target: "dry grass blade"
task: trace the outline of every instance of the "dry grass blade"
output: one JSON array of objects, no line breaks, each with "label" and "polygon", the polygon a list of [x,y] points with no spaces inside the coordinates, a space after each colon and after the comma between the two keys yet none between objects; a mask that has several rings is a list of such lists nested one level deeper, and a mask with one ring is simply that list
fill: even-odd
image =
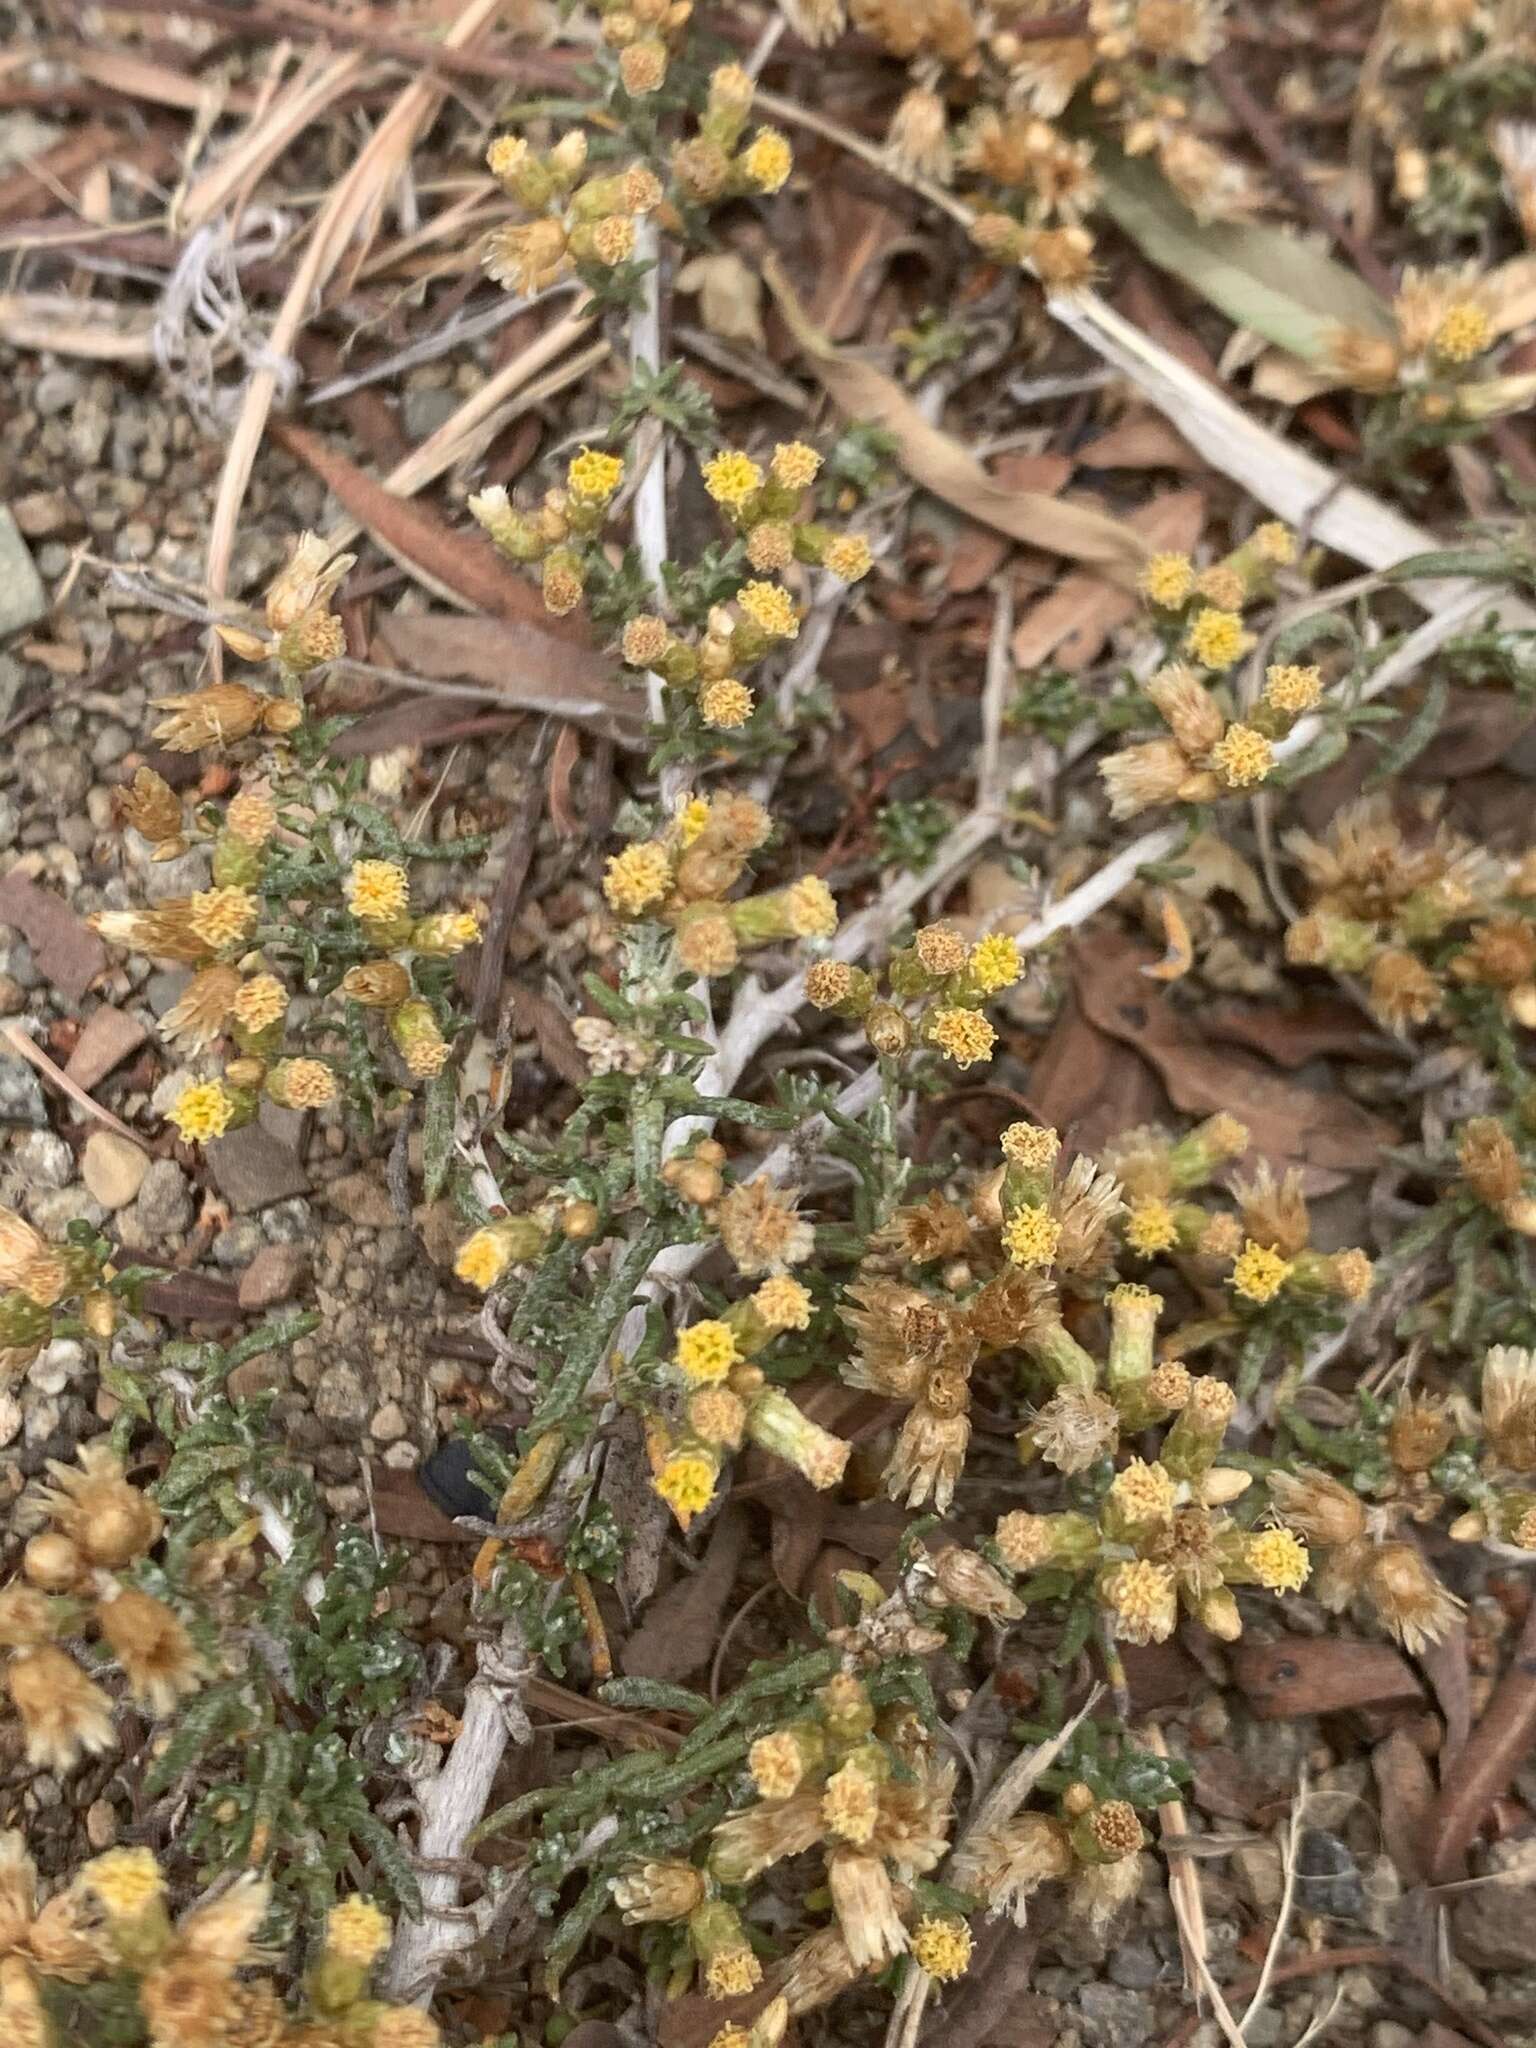
[{"label": "dry grass blade", "polygon": [[[1364,490],[1344,483],[1303,450],[1249,418],[1239,406],[1138,329],[1093,292],[1054,296],[1048,303],[1053,316],[1142,390],[1213,467],[1237,482],[1282,519],[1345,556],[1380,570],[1440,546],[1437,538]],[[1412,586],[1417,601],[1431,612],[1465,595],[1466,583],[1444,579]],[[1506,625],[1536,626],[1536,613],[1518,600],[1483,593]]]},{"label": "dry grass blade", "polygon": [[[445,88],[436,80],[416,80],[402,92],[327,203],[300,260],[269,337],[268,348],[273,359],[285,358],[310,314],[315,295],[338,266],[350,241],[377,214],[377,210]],[[276,364],[258,368],[251,377],[230,442],[211,522],[207,557],[207,579],[210,589],[221,596],[226,589],[236,527],[257,451],[279,383]],[[468,0],[444,38],[450,47],[462,47],[495,16],[498,0]],[[360,60],[349,58],[337,61],[355,67]]]},{"label": "dry grass blade", "polygon": [[359,81],[366,69],[367,58],[358,52],[327,56],[307,55],[294,79],[251,124],[243,136],[222,154],[216,163],[185,191],[175,212],[174,226],[189,233],[219,215],[248,182],[259,177],[285,150],[321,118],[329,106]]},{"label": "dry grass blade", "polygon": [[893,436],[901,465],[914,481],[975,519],[1024,543],[1068,558],[1100,564],[1107,573],[1130,581],[1151,550],[1139,534],[1108,515],[1035,492],[1011,490],[995,481],[970,451],[928,421],[907,392],[877,368],[843,353],[810,323],[778,261],[769,257],[762,270],[788,328],[834,403],[850,418],[875,423]]},{"label": "dry grass blade", "polygon": [[63,299],[47,292],[0,293],[0,339],[13,347],[48,351],[89,360],[116,362],[146,362],[152,359],[151,318],[103,302]]},{"label": "dry grass blade", "polygon": [[110,1112],[98,1104],[39,1047],[21,1023],[12,1020],[0,1028],[0,1034],[15,1053],[37,1069],[51,1085],[74,1102],[96,1121],[142,1150],[150,1150],[145,1140]]}]

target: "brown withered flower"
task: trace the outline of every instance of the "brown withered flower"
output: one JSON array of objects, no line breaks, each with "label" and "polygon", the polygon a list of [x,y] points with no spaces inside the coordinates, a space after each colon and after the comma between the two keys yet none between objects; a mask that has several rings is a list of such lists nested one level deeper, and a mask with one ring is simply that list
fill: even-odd
[{"label": "brown withered flower", "polygon": [[173,858],[184,849],[182,801],[162,777],[147,766],[139,766],[131,783],[118,792],[117,809],[123,823],[140,833],[154,847],[153,858],[158,861]]}]

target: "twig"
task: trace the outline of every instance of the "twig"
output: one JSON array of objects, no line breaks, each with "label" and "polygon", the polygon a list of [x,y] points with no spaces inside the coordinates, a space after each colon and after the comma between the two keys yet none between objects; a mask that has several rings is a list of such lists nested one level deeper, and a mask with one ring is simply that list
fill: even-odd
[{"label": "twig", "polygon": [[[1508,2048],[1508,2043],[1497,2031],[1460,2005],[1434,1975],[1401,1952],[1378,1945],[1362,1945],[1297,1956],[1278,1966],[1272,1974],[1275,1984],[1348,1969],[1375,1968],[1388,1970],[1432,1994],[1455,2020],[1458,2029],[1482,2048]],[[1196,2012],[1180,2024],[1164,2043],[1164,2048],[1187,2048],[1203,2022]],[[1257,1977],[1248,1977],[1234,1987],[1235,1994],[1250,1990]]]},{"label": "twig", "polygon": [[42,1050],[19,1021],[8,1021],[0,1030],[0,1034],[15,1053],[34,1067],[49,1083],[110,1130],[146,1152],[150,1149],[145,1139],[96,1102]]},{"label": "twig", "polygon": [[1008,688],[1013,676],[1011,649],[1014,611],[1011,580],[1001,577],[996,584],[992,629],[989,641],[982,706],[982,742],[978,776],[978,805],[997,806],[1002,799],[1001,758],[1002,729]]},{"label": "twig", "polygon": [[1247,86],[1230,52],[1220,51],[1207,62],[1206,74],[1244,131],[1251,136],[1266,159],[1276,179],[1307,216],[1349,256],[1362,278],[1389,301],[1396,293],[1396,285],[1390,271],[1350,222],[1324,203],[1307,178],[1288,145],[1280,125]]},{"label": "twig", "polygon": [[[1186,1989],[1193,1990],[1201,1979],[1201,1970],[1207,1960],[1208,1942],[1203,1900],[1198,1873],[1191,1858],[1178,1852],[1188,1838],[1187,1818],[1182,1800],[1175,1799],[1159,1804],[1158,1813],[1164,1851],[1167,1860],[1169,1893],[1176,1919],[1184,1961]],[[1148,1748],[1167,1761],[1168,1749],[1161,1728],[1153,1724],[1143,1732]]]}]

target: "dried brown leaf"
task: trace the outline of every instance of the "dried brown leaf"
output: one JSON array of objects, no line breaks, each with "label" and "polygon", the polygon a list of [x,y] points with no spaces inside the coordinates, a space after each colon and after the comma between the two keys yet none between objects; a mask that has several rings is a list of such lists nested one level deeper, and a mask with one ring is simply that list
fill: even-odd
[{"label": "dried brown leaf", "polygon": [[1176,1108],[1201,1116],[1222,1110],[1240,1114],[1250,1130],[1254,1154],[1278,1165],[1293,1163],[1326,1172],[1349,1173],[1373,1168],[1392,1133],[1389,1125],[1336,1092],[1325,1094],[1278,1075],[1261,1062],[1207,1043],[1195,1016],[1176,1010],[1170,1000],[1149,987],[1140,970],[1152,958],[1145,949],[1101,934],[1096,944],[1076,949],[1074,981],[1079,1002],[1091,1022],[1154,1065]]},{"label": "dried brown leaf", "polygon": [[1383,1843],[1405,1883],[1414,1887],[1425,1882],[1428,1845],[1427,1822],[1437,1794],[1434,1779],[1426,1760],[1406,1730],[1397,1728],[1371,1750],[1371,1764],[1378,1791]]},{"label": "dried brown leaf", "polygon": [[1147,978],[1167,982],[1180,979],[1188,973],[1193,964],[1193,943],[1187,922],[1171,894],[1165,890],[1160,894],[1159,911],[1163,925],[1167,948],[1164,958],[1154,963],[1143,965],[1139,971]]},{"label": "dried brown leaf", "polygon": [[650,1602],[641,1625],[621,1648],[617,1662],[626,1675],[680,1682],[707,1666],[719,1642],[722,1617],[733,1590],[746,1545],[749,1523],[744,1510],[727,1506],[714,1524],[701,1565]]},{"label": "dried brown leaf", "polygon": [[[586,724],[627,746],[638,745],[643,734],[644,708],[639,695],[618,683],[614,667],[605,657],[550,635],[540,625],[503,619],[443,613],[393,615],[379,627],[379,635],[398,666],[433,680],[474,682],[494,691],[506,706],[536,710]],[[459,705],[459,716],[471,707]]]},{"label": "dried brown leaf", "polygon": [[1423,1688],[1402,1653],[1386,1644],[1339,1637],[1312,1638],[1286,1637],[1270,1644],[1242,1640],[1233,1656],[1233,1676],[1254,1714],[1262,1719],[1303,1717],[1371,1705],[1422,1700]]},{"label": "dried brown leaf", "polygon": [[[1109,634],[1136,614],[1139,602],[1132,592],[1095,574],[1076,572],[1064,578],[1050,594],[1024,614],[1011,642],[1014,661],[1022,667],[1037,667],[1048,660],[1068,670],[1080,670],[1097,656]],[[1199,489],[1187,488],[1163,494],[1131,513],[1128,523],[1151,549],[1190,552],[1197,543],[1204,522],[1205,500]]]},{"label": "dried brown leaf", "polygon": [[1536,1601],[1532,1601],[1511,1662],[1465,1746],[1447,1771],[1429,1826],[1431,1880],[1442,1883],[1458,1875],[1466,1851],[1473,1841],[1490,1806],[1505,1790],[1536,1740]]},{"label": "dried brown leaf", "polygon": [[0,921],[20,929],[31,947],[39,970],[68,1002],[77,1004],[95,979],[104,971],[109,961],[106,946],[79,915],[56,894],[37,885],[25,875],[13,870],[0,881]]},{"label": "dried brown leaf", "polygon": [[770,256],[764,262],[764,275],[788,327],[832,400],[848,417],[878,425],[893,436],[901,465],[913,480],[962,511],[1021,542],[1067,558],[1094,562],[1129,586],[1150,550],[1134,530],[1104,513],[1024,491],[1001,488],[966,447],[928,422],[907,392],[875,366],[843,354],[808,319],[778,262]]}]

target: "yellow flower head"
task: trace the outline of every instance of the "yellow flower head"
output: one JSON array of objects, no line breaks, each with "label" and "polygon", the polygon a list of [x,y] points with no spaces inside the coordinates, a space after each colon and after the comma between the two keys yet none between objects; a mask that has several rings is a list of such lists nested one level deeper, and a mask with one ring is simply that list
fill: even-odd
[{"label": "yellow flower head", "polygon": [[996,1040],[996,1034],[990,1022],[978,1011],[957,1007],[945,1007],[933,1013],[926,1026],[926,1034],[930,1042],[963,1069],[975,1063],[990,1059]]},{"label": "yellow flower head", "polygon": [[764,1281],[751,1298],[754,1309],[771,1331],[804,1330],[809,1326],[812,1302],[809,1291],[800,1283],[787,1275],[775,1275]]},{"label": "yellow flower head", "polygon": [[608,860],[603,885],[605,896],[611,908],[623,915],[636,917],[663,901],[671,885],[671,865],[665,848],[654,840],[634,843]]},{"label": "yellow flower head", "polygon": [[1022,972],[1022,958],[1017,943],[1012,937],[1002,934],[991,934],[978,941],[971,952],[969,963],[970,971],[978,987],[989,995],[1016,984]]},{"label": "yellow flower head", "polygon": [[1271,707],[1288,715],[1299,715],[1313,709],[1321,697],[1323,688],[1321,670],[1316,665],[1276,664],[1266,670],[1264,698]]},{"label": "yellow flower head", "polygon": [[165,1883],[153,1852],[146,1848],[121,1848],[106,1852],[87,1863],[80,1874],[81,1885],[95,1896],[112,1919],[134,1920],[164,1895]]},{"label": "yellow flower head", "polygon": [[1283,522],[1271,521],[1260,525],[1251,537],[1251,545],[1263,561],[1275,566],[1290,566],[1296,561],[1298,549],[1295,535]]},{"label": "yellow flower head", "polygon": [[736,601],[747,618],[770,638],[787,639],[797,637],[800,622],[793,602],[788,592],[778,585],[760,580],[747,583],[738,594]]},{"label": "yellow flower head", "polygon": [[287,991],[279,979],[270,973],[262,973],[243,983],[231,1000],[230,1014],[245,1031],[253,1035],[258,1034],[280,1019],[286,1011],[289,999]]},{"label": "yellow flower head", "polygon": [[1006,1127],[1000,1136],[1000,1147],[1004,1157],[1009,1163],[1031,1172],[1045,1172],[1051,1168],[1060,1149],[1061,1139],[1054,1129],[1017,1122]]},{"label": "yellow flower head", "polygon": [[654,1483],[655,1491],[679,1516],[701,1513],[713,1497],[717,1471],[714,1461],[701,1450],[690,1450],[674,1454],[666,1460]]},{"label": "yellow flower head", "polygon": [[567,487],[572,497],[589,505],[604,505],[613,497],[623,480],[626,466],[622,457],[583,446],[578,454],[570,460],[567,471]]},{"label": "yellow flower head", "polygon": [[327,1953],[366,1968],[374,1962],[388,1944],[391,1934],[390,1917],[371,1901],[363,1898],[351,1898],[335,1906],[327,1916],[325,1930],[325,1948]]},{"label": "yellow flower head", "polygon": [[215,888],[193,894],[190,900],[188,922],[194,934],[211,948],[219,949],[245,939],[254,926],[258,912],[257,900],[249,890],[237,887]]},{"label": "yellow flower head", "polygon": [[724,1380],[741,1358],[734,1333],[728,1324],[718,1319],[707,1319],[694,1324],[678,1335],[675,1363],[686,1378],[695,1385],[713,1384]]},{"label": "yellow flower head", "polygon": [[1175,1502],[1175,1486],[1172,1477],[1160,1463],[1148,1463],[1136,1458],[1116,1475],[1110,1487],[1110,1498],[1127,1520],[1134,1522],[1164,1522],[1171,1518]]},{"label": "yellow flower head", "polygon": [[1138,588],[1150,602],[1165,609],[1176,609],[1185,603],[1194,588],[1194,570],[1189,556],[1181,552],[1159,552],[1151,556],[1138,576]]},{"label": "yellow flower head", "polygon": [[868,540],[862,535],[846,534],[834,538],[826,544],[822,559],[823,566],[843,583],[852,584],[862,579],[873,565],[873,555]]},{"label": "yellow flower head", "polygon": [[1173,1634],[1177,1621],[1177,1589],[1174,1571],[1167,1565],[1142,1559],[1133,1559],[1115,1566],[1100,1583],[1101,1596],[1111,1615],[1115,1636],[1138,1644],[1165,1641]]},{"label": "yellow flower head", "polygon": [[778,520],[764,520],[753,525],[747,537],[746,548],[747,558],[752,568],[763,575],[781,574],[794,558],[794,534],[792,526]]},{"label": "yellow flower head", "polygon": [[1275,1248],[1262,1246],[1249,1239],[1234,1264],[1231,1281],[1234,1292],[1242,1297],[1259,1305],[1267,1304],[1277,1295],[1291,1271],[1290,1262],[1283,1258]]},{"label": "yellow flower head", "polygon": [[752,691],[737,679],[725,678],[705,685],[699,694],[700,715],[707,726],[717,730],[737,730],[749,720],[755,707],[755,699]]},{"label": "yellow flower head", "polygon": [[622,657],[626,664],[640,668],[651,668],[664,657],[672,644],[673,636],[665,621],[655,614],[635,614],[624,625],[621,638]]},{"label": "yellow flower head", "polygon": [[709,819],[710,807],[708,798],[696,795],[680,798],[675,816],[677,833],[681,844],[685,849],[693,844],[702,833]]},{"label": "yellow flower head", "polygon": [[922,1919],[912,1933],[911,1952],[918,1965],[930,1976],[940,1981],[952,1981],[959,1978],[968,1968],[973,1946],[971,1933],[965,1921],[957,1916],[929,1916]]},{"label": "yellow flower head", "polygon": [[167,1113],[168,1121],[174,1124],[182,1138],[189,1143],[204,1143],[226,1131],[235,1112],[235,1103],[219,1081],[190,1084],[180,1095]]},{"label": "yellow flower head", "polygon": [[753,140],[737,161],[744,177],[757,189],[768,194],[777,193],[788,179],[793,166],[793,154],[787,139],[777,130],[765,127],[758,130]]},{"label": "yellow flower head", "polygon": [[784,913],[794,935],[803,938],[830,938],[836,933],[838,923],[836,904],[825,882],[815,876],[806,876],[786,887],[783,894]]},{"label": "yellow flower head", "polygon": [[744,451],[728,450],[720,453],[702,466],[702,474],[707,492],[715,501],[737,512],[761,489],[764,479],[762,469]]},{"label": "yellow flower head", "polygon": [[1131,1251],[1143,1257],[1151,1257],[1171,1249],[1177,1242],[1177,1227],[1172,1211],[1167,1203],[1157,1198],[1147,1198],[1132,1204],[1125,1227],[1126,1244]]},{"label": "yellow flower head", "polygon": [[1251,635],[1244,629],[1241,617],[1234,611],[1205,607],[1195,614],[1186,634],[1184,645],[1190,655],[1207,668],[1223,670],[1233,665],[1253,643]]},{"label": "yellow flower head", "polygon": [[268,1087],[275,1100],[280,1095],[284,1105],[296,1109],[319,1109],[335,1101],[337,1090],[335,1075],[325,1062],[307,1058],[295,1058],[281,1062],[272,1075],[276,1087]]},{"label": "yellow flower head", "polygon": [[815,480],[821,467],[822,457],[806,443],[796,441],[776,444],[769,469],[776,482],[788,489],[799,491],[808,488]]},{"label": "yellow flower head", "polygon": [[441,912],[418,921],[410,934],[410,944],[418,952],[439,957],[451,957],[478,941],[480,934],[479,918],[472,912]]},{"label": "yellow flower head", "polygon": [[346,878],[345,893],[349,910],[356,918],[383,922],[401,916],[407,911],[409,899],[409,880],[404,868],[393,862],[369,859],[354,862]]},{"label": "yellow flower head", "polygon": [[252,847],[261,847],[269,840],[277,825],[276,805],[266,789],[254,788],[239,792],[228,804],[225,815],[226,828],[237,838]]},{"label": "yellow flower head", "polygon": [[828,1779],[821,1801],[822,1818],[828,1830],[845,1841],[863,1845],[871,1839],[878,1817],[878,1787],[871,1775],[856,1762],[850,1760]]},{"label": "yellow flower head", "polygon": [[1273,765],[1273,751],[1269,738],[1250,726],[1233,721],[1210,751],[1210,764],[1228,789],[1242,789],[1261,783],[1267,778]]},{"label": "yellow flower head", "polygon": [[1042,1204],[1026,1204],[1017,1209],[1007,1220],[1002,1231],[1002,1244],[1012,1263],[1024,1267],[1049,1266],[1054,1258],[1060,1241],[1061,1225]]},{"label": "yellow flower head", "polygon": [[1311,1568],[1307,1546],[1289,1529],[1273,1528],[1250,1535],[1246,1547],[1246,1562],[1262,1587],[1277,1593],[1298,1591],[1306,1584]]},{"label": "yellow flower head", "polygon": [[1461,300],[1449,304],[1435,328],[1431,345],[1433,352],[1443,363],[1465,365],[1488,348],[1493,338],[1492,324],[1486,309],[1474,300]]},{"label": "yellow flower head", "polygon": [[489,1290],[511,1262],[510,1249],[493,1228],[481,1228],[473,1233],[460,1247],[455,1259],[454,1271],[457,1277],[484,1293]]},{"label": "yellow flower head", "polygon": [[635,253],[635,223],[628,215],[614,214],[604,217],[595,224],[592,235],[592,249],[598,261],[611,267],[627,261]]}]

